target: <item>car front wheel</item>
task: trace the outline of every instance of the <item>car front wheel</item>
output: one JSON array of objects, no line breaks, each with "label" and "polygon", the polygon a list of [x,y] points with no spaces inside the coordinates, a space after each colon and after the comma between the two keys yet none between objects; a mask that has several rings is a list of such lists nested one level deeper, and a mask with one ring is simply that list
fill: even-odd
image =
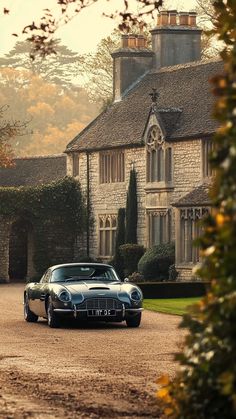
[{"label": "car front wheel", "polygon": [[48,299],[47,308],[47,318],[48,326],[52,328],[58,328],[59,326],[59,321],[57,316],[55,312],[54,311],[52,302],[51,298]]},{"label": "car front wheel", "polygon": [[37,322],[38,318],[38,316],[36,315],[30,310],[29,305],[28,299],[27,295],[25,295],[24,300],[24,319],[28,322]]},{"label": "car front wheel", "polygon": [[138,314],[132,317],[126,319],[126,321],[127,327],[131,327],[134,328],[134,327],[138,327],[140,326],[142,314],[140,313],[138,313]]}]

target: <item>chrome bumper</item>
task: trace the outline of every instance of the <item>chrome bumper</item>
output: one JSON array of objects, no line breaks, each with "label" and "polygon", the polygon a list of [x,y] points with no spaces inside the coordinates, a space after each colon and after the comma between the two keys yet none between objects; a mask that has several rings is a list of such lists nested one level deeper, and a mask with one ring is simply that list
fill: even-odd
[{"label": "chrome bumper", "polygon": [[[63,313],[73,313],[75,318],[77,318],[77,313],[83,312],[87,312],[89,310],[85,309],[77,309],[75,304],[73,309],[58,309],[54,309],[54,312]],[[143,311],[145,309],[141,308],[125,308],[124,304],[122,308],[123,309],[116,309],[117,314],[122,312],[122,317],[125,318],[126,313],[138,313]]]}]

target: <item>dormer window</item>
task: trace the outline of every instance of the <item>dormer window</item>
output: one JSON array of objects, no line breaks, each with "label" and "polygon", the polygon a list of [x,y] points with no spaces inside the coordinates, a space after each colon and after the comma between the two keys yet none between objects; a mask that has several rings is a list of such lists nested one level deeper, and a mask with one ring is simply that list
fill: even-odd
[{"label": "dormer window", "polygon": [[172,148],[164,142],[164,139],[160,129],[158,126],[153,126],[149,131],[146,142],[147,150],[147,182],[172,182]]}]

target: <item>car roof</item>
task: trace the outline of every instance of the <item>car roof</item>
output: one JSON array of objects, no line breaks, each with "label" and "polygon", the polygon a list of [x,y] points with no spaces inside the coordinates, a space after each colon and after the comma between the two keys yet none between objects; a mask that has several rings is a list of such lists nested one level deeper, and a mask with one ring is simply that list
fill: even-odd
[{"label": "car roof", "polygon": [[100,263],[83,262],[81,263],[69,263],[54,265],[48,268],[49,269],[54,270],[58,268],[65,267],[82,266],[93,266],[100,267],[98,266],[104,267],[108,267],[112,268],[112,266],[108,264]]}]

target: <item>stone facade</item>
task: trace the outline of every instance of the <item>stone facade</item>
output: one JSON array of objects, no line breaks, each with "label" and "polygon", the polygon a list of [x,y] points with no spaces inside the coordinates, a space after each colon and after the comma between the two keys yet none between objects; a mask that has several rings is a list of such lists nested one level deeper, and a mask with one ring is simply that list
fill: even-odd
[{"label": "stone facade", "polygon": [[[159,183],[147,183],[146,166],[147,150],[145,146],[133,148],[124,148],[125,160],[125,181],[116,183],[99,183],[99,151],[89,152],[91,153],[79,152],[79,176],[77,177],[80,182],[85,195],[87,194],[87,157],[89,160],[89,175],[90,197],[91,206],[94,223],[91,230],[90,239],[90,256],[97,258],[100,257],[99,252],[99,236],[98,219],[99,215],[112,214],[117,215],[119,208],[126,206],[126,199],[129,181],[129,176],[131,168],[135,168],[137,176],[138,218],[138,227],[137,231],[138,239],[138,243],[147,248],[149,245],[147,212],[157,209],[164,208],[169,208],[172,214],[171,221],[171,238],[174,242],[176,233],[175,218],[176,210],[172,208],[171,203],[179,199],[190,191],[202,181],[201,164],[201,139],[195,139],[178,142],[174,141],[170,144],[172,148],[173,158],[173,180],[172,185],[166,185]],[[184,280],[190,280],[191,275],[192,266],[187,266],[178,266],[179,270],[179,279]],[[68,175],[72,175],[73,171],[72,163],[73,165],[72,155],[68,153],[67,165]]]},{"label": "stone facade", "polygon": [[[141,147],[137,148],[129,148],[125,149],[125,181],[116,183],[99,183],[99,152],[93,152],[89,153],[89,175],[90,197],[92,216],[94,221],[90,237],[90,257],[99,257],[98,228],[98,215],[113,214],[117,215],[118,209],[126,206],[126,199],[129,181],[130,171],[133,166],[137,172],[138,217],[139,217],[137,236],[138,235],[138,242],[146,247],[146,233],[145,210],[145,185],[146,177],[145,154],[145,147]],[[87,153],[79,153],[79,174],[78,178],[85,196],[87,193]],[[72,175],[72,158],[69,154],[67,167],[68,169],[68,175]]]}]

